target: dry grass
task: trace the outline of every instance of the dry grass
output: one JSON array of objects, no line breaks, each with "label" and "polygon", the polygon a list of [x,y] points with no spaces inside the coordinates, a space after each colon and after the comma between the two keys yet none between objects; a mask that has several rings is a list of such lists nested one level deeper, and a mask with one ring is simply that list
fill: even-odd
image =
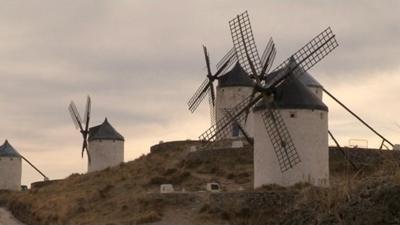
[{"label": "dry grass", "polygon": [[[159,185],[163,183],[172,183],[177,190],[184,188],[188,191],[196,191],[205,190],[205,183],[217,180],[224,184],[226,189],[237,188],[238,184],[236,184],[233,178],[226,178],[226,174],[231,170],[235,171],[235,166],[229,165],[226,170],[219,168],[222,163],[227,163],[216,159],[196,162],[188,159],[188,147],[194,143],[177,143],[174,148],[145,155],[131,162],[123,164],[113,168],[109,168],[103,171],[80,175],[75,173],[63,180],[49,184],[38,189],[23,193],[6,193],[0,194],[0,202],[8,206],[13,213],[23,222],[34,225],[59,224],[131,224],[157,221],[161,218],[165,203],[162,199],[152,199],[148,197],[148,193],[159,192]],[[248,174],[252,167],[251,162],[246,165],[240,165]],[[243,157],[232,155],[232,163],[236,157]],[[218,172],[213,173],[213,168],[217,168]],[[233,177],[238,176],[233,171]]]},{"label": "dry grass", "polygon": [[141,157],[131,162],[102,171],[82,175],[74,174],[63,180],[26,193],[0,192],[0,203],[9,207],[16,217],[27,224],[35,225],[58,224],[142,224],[159,221],[166,217],[172,218],[178,213],[187,213],[187,217],[198,223],[217,224],[227,223],[235,225],[290,224],[400,224],[400,169],[398,157],[391,153],[383,154],[372,153],[361,157],[355,152],[352,156],[357,164],[364,166],[356,172],[338,155],[331,157],[331,188],[318,188],[305,184],[299,184],[288,188],[271,185],[258,189],[255,193],[266,193],[272,196],[261,201],[255,206],[251,199],[239,197],[218,205],[211,205],[209,197],[198,194],[160,195],[148,194],[159,192],[159,183],[172,183],[177,190],[184,188],[188,191],[204,191],[206,182],[219,181],[228,193],[243,188],[250,192],[252,185],[252,155],[250,150],[220,152],[216,155],[212,154],[199,157],[186,151],[191,143],[183,143],[172,145],[168,151],[155,152]]}]

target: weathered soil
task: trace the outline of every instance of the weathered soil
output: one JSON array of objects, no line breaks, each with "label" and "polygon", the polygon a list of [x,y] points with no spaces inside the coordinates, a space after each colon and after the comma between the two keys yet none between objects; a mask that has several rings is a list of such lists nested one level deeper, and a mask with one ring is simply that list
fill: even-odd
[{"label": "weathered soil", "polygon": [[[400,224],[400,152],[357,149],[345,149],[346,154],[359,168],[353,169],[338,150],[330,149],[331,181],[331,188],[319,188],[304,184],[298,184],[291,187],[283,187],[272,185],[255,190],[252,189],[253,158],[251,148],[230,149],[190,152],[190,146],[201,144],[197,142],[180,142],[168,143],[152,148],[152,152],[133,161],[102,171],[86,174],[74,174],[65,179],[47,183],[26,192],[0,192],[0,203],[5,206],[21,221],[29,225],[66,224],[104,224],[111,225],[128,224],[183,225],[200,224],[209,225],[226,224],[241,225],[250,224],[254,225],[273,224],[363,224],[367,225],[380,224]],[[206,193],[205,184],[209,182],[219,182],[223,188],[223,193]],[[165,183],[172,183],[177,193],[159,194],[159,185]]]},{"label": "weathered soil", "polygon": [[16,220],[13,216],[7,209],[1,208],[0,209],[0,225],[23,225],[23,224]]}]

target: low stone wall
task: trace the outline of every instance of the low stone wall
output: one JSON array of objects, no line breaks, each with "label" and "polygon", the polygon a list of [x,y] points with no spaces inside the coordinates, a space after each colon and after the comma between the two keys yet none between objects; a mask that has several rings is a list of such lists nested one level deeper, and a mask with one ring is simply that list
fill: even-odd
[{"label": "low stone wall", "polygon": [[225,156],[230,155],[228,156],[236,155],[238,156],[247,158],[252,160],[253,154],[253,149],[250,147],[246,147],[242,148],[223,148],[217,149],[203,150],[199,150],[194,152],[190,152],[187,157],[187,160],[197,160],[205,162],[211,160],[219,158],[223,158]]},{"label": "low stone wall", "polygon": [[[375,170],[382,166],[398,165],[400,161],[400,151],[388,150],[371,149],[357,148],[342,148],[347,158],[351,160],[359,169],[366,172]],[[343,154],[338,148],[334,147],[330,147],[330,164],[331,172],[339,172],[349,166]]]},{"label": "low stone wall", "polygon": [[197,145],[201,145],[202,142],[201,141],[191,140],[186,140],[184,141],[177,141],[165,142],[161,143],[151,146],[150,151],[152,153],[162,151],[166,151],[177,148],[177,147],[184,148],[189,148],[190,146]]},{"label": "low stone wall", "polygon": [[36,182],[32,183],[31,184],[31,190],[39,189],[45,186],[47,186],[54,183],[61,181],[60,178],[59,180],[55,180],[41,181]]}]

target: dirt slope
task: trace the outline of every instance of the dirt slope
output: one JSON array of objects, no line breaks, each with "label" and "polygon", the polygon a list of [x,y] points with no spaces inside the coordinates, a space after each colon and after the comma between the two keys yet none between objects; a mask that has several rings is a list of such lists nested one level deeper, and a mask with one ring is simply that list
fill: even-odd
[{"label": "dirt slope", "polygon": [[[192,153],[187,149],[198,142],[178,142],[165,144],[153,149],[153,152],[128,163],[102,171],[82,175],[74,174],[64,180],[58,181],[28,192],[0,192],[0,203],[8,207],[18,219],[27,224],[35,225],[58,224],[145,224],[150,223],[160,225],[172,224],[176,225],[205,224],[366,224],[400,224],[400,190],[399,153],[386,152],[347,150],[349,155],[362,169],[354,172],[337,150],[331,150],[331,161],[332,187],[328,189],[315,188],[304,184],[299,184],[289,188],[269,186],[256,190],[252,190],[252,150],[248,148],[240,149],[222,149],[214,151]],[[216,194],[204,192],[206,182],[219,181],[224,189],[224,193]],[[173,194],[158,194],[161,183],[173,183],[176,190],[185,192]]]}]

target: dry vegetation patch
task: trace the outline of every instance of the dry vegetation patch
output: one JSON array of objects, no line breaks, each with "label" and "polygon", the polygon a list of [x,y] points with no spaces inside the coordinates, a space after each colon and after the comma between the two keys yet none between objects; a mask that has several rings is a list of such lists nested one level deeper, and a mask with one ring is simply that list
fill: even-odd
[{"label": "dry vegetation patch", "polygon": [[[360,166],[360,170],[353,170],[336,150],[331,150],[331,188],[318,188],[305,184],[300,184],[290,187],[281,187],[274,184],[252,191],[252,182],[253,166],[251,149],[223,149],[207,152],[188,152],[189,147],[197,142],[177,142],[163,146],[131,162],[101,171],[88,174],[73,174],[67,178],[27,192],[0,192],[0,203],[7,206],[20,221],[33,225],[60,224],[145,224],[149,223],[166,224],[171,220],[175,224],[185,217],[185,224],[250,224],[254,225],[275,224],[400,224],[400,189],[399,154],[391,152],[355,152],[355,150],[347,150],[351,159]],[[225,192],[213,194],[204,192],[206,182],[220,182]],[[183,190],[187,192],[170,194],[158,194],[161,183],[172,183],[179,192]]]}]

